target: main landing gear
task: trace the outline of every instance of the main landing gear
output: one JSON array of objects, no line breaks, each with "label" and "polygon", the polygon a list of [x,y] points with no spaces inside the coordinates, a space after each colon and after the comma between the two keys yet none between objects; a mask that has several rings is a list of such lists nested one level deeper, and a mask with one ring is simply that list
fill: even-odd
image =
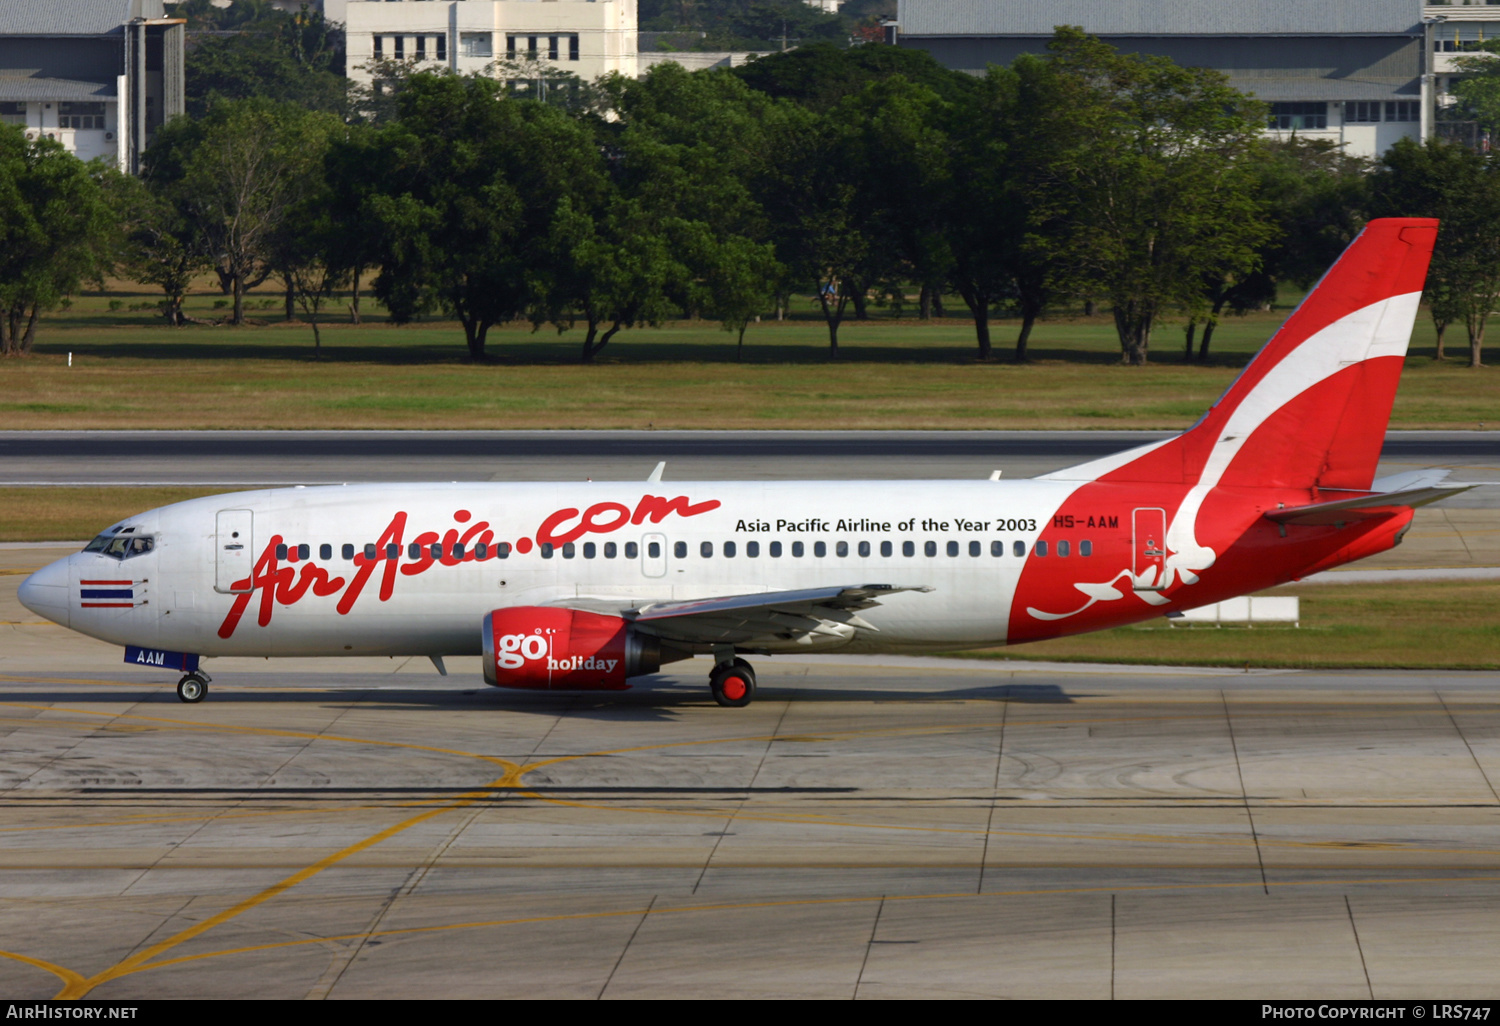
[{"label": "main landing gear", "polygon": [[201,671],[195,671],[182,676],[177,685],[177,693],[180,700],[186,703],[194,703],[201,702],[206,696],[210,677]]},{"label": "main landing gear", "polygon": [[727,707],[747,707],[755,697],[756,681],[754,670],[746,660],[734,657],[731,661],[720,662],[710,674],[710,686],[714,699],[719,705]]}]

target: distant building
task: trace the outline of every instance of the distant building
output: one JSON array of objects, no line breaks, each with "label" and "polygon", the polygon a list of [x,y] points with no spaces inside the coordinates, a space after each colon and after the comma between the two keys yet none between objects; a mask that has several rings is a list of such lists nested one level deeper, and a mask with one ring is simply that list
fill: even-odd
[{"label": "distant building", "polygon": [[539,59],[588,81],[614,71],[631,77],[637,73],[637,27],[636,0],[380,0],[324,0],[325,17],[345,25],[349,78],[366,85],[372,80],[367,67],[372,61],[393,59],[415,61],[418,67],[446,68],[462,74],[487,71],[496,61],[509,57]]},{"label": "distant building", "polygon": [[54,138],[82,159],[106,158],[130,173],[139,171],[139,157],[163,121],[184,111],[184,33],[182,20],[165,17],[162,0],[0,0],[0,121],[24,126],[29,136]]},{"label": "distant building", "polygon": [[[1462,76],[1457,67],[1457,59],[1474,54],[1482,42],[1500,39],[1500,0],[1491,0],[1487,3],[1471,1],[1463,4],[1431,5],[1424,8],[1424,22],[1430,43],[1428,49],[1432,56],[1433,93],[1435,106],[1438,110],[1452,103],[1451,90],[1454,82]],[[1492,141],[1473,123],[1439,121],[1435,126],[1442,135],[1479,147],[1488,147]]]},{"label": "distant building", "polygon": [[1006,0],[900,0],[893,36],[898,46],[925,49],[947,67],[981,74],[989,64],[1007,64],[1023,53],[1042,53],[1056,26],[1076,25],[1125,52],[1166,56],[1183,65],[1212,68],[1224,72],[1232,85],[1271,104],[1269,133],[1333,140],[1353,155],[1376,156],[1400,138],[1428,136],[1433,121],[1435,92],[1432,85],[1433,22],[1424,20],[1424,13],[1481,11],[1485,8],[1423,8],[1419,0]]}]

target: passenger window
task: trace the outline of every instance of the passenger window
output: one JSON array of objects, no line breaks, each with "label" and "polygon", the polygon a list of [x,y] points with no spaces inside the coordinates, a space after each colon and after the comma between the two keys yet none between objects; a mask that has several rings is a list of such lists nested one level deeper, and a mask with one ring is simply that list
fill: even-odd
[{"label": "passenger window", "polygon": [[1034,554],[1038,557],[1046,557],[1048,553],[1048,543],[1044,540],[1039,540],[1035,543],[1034,550]]},{"label": "passenger window", "polygon": [[430,544],[429,550],[431,558],[435,560],[442,558],[442,546],[440,542],[434,542]]},{"label": "passenger window", "polygon": [[657,542],[652,542],[648,544],[647,553],[649,558],[654,559],[659,559],[662,555],[661,545]]},{"label": "passenger window", "polygon": [[736,543],[733,541],[726,541],[723,545],[723,554],[725,558],[733,558],[736,554]]},{"label": "passenger window", "polygon": [[703,558],[712,558],[714,547],[712,541],[704,541],[700,543],[700,556]]},{"label": "passenger window", "polygon": [[415,542],[411,542],[408,546],[408,558],[412,560],[417,560],[421,558],[422,552],[422,546]]},{"label": "passenger window", "polygon": [[540,554],[543,559],[550,559],[553,557],[554,547],[552,543],[541,543],[539,547]]},{"label": "passenger window", "polygon": [[847,541],[839,541],[835,547],[836,556],[843,558],[848,556],[849,548]]},{"label": "passenger window", "polygon": [[1061,558],[1070,556],[1070,543],[1066,540],[1059,540],[1056,546],[1057,556]]},{"label": "passenger window", "polygon": [[364,556],[366,560],[374,560],[377,556],[377,546],[373,543],[367,543],[364,547]]},{"label": "passenger window", "polygon": [[916,552],[914,541],[907,540],[902,543],[902,548],[903,556],[908,557],[914,557]]},{"label": "passenger window", "polygon": [[976,540],[971,540],[968,547],[968,552],[971,557],[979,557],[982,552],[982,547],[980,542]]},{"label": "passenger window", "polygon": [[826,557],[827,551],[826,543],[822,541],[818,541],[814,543],[814,556],[820,558]]},{"label": "passenger window", "polygon": [[400,548],[398,544],[394,543],[388,543],[386,547],[386,558],[392,560],[398,559]]},{"label": "passenger window", "polygon": [[511,545],[506,542],[499,542],[496,547],[496,555],[501,559],[507,559],[511,550]]},{"label": "passenger window", "polygon": [[1017,557],[1024,557],[1026,554],[1026,546],[1024,541],[1018,540],[1013,543],[1013,554]]},{"label": "passenger window", "polygon": [[606,542],[603,547],[603,554],[604,558],[609,559],[617,558],[617,545],[613,542]]},{"label": "passenger window", "polygon": [[583,543],[583,558],[592,560],[596,558],[597,550],[596,544],[591,542]]},{"label": "passenger window", "polygon": [[758,541],[750,541],[746,543],[746,554],[747,558],[755,558],[759,556],[760,552],[760,546]]},{"label": "passenger window", "polygon": [[957,557],[960,553],[960,545],[958,541],[954,540],[949,540],[946,545],[946,552],[949,557]]},{"label": "passenger window", "polygon": [[992,540],[990,547],[990,553],[992,557],[1003,557],[1005,553],[1005,546],[1003,541],[997,540]]},{"label": "passenger window", "polygon": [[799,541],[794,541],[791,546],[791,555],[795,558],[802,558],[805,552],[805,547],[803,542]]},{"label": "passenger window", "polygon": [[487,559],[489,554],[487,544],[483,542],[476,542],[473,552],[475,561],[481,561]]},{"label": "passenger window", "polygon": [[626,559],[636,559],[639,554],[639,545],[635,542],[626,542],[624,549],[624,554]]},{"label": "passenger window", "polygon": [[278,560],[283,560],[287,559],[288,553],[288,546],[285,544],[280,544],[276,546],[275,555]]},{"label": "passenger window", "polygon": [[346,543],[342,545],[341,553],[343,560],[351,560],[354,558],[355,550],[354,545]]},{"label": "passenger window", "polygon": [[880,553],[882,557],[890,557],[893,553],[893,544],[889,541],[882,541],[880,545]]},{"label": "passenger window", "polygon": [[571,542],[567,542],[562,545],[562,554],[564,559],[571,559],[575,558],[576,551],[575,544]]},{"label": "passenger window", "polygon": [[1092,554],[1092,545],[1090,540],[1083,540],[1079,542],[1079,555],[1082,557],[1090,557]]},{"label": "passenger window", "polygon": [[782,543],[779,541],[772,541],[768,547],[768,555],[773,558],[778,558],[782,556]]},{"label": "passenger window", "polygon": [[687,546],[685,542],[679,541],[674,544],[674,549],[673,553],[675,558],[680,559],[686,558],[687,554]]},{"label": "passenger window", "polygon": [[319,558],[324,561],[331,560],[333,552],[331,544],[324,543],[320,545],[319,554]]},{"label": "passenger window", "polygon": [[928,557],[935,557],[937,554],[937,545],[935,541],[930,540],[924,543],[924,555]]},{"label": "passenger window", "polygon": [[452,558],[456,560],[461,560],[464,556],[465,548],[462,543],[454,543],[451,553]]},{"label": "passenger window", "polygon": [[869,557],[871,554],[871,544],[867,541],[861,541],[858,545],[858,553],[860,557]]}]

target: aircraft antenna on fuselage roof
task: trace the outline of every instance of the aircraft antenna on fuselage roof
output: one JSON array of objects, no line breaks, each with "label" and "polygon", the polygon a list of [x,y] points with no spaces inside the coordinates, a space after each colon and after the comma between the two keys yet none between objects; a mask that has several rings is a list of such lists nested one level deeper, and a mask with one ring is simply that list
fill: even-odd
[{"label": "aircraft antenna on fuselage roof", "polygon": [[646,480],[648,484],[660,482],[666,465],[666,461],[659,461]]}]

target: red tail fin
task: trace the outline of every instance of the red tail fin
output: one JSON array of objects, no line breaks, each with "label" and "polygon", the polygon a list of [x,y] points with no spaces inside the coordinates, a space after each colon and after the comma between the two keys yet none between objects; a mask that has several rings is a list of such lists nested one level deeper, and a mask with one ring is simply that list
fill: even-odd
[{"label": "red tail fin", "polygon": [[1164,482],[1190,484],[1366,489],[1372,483],[1437,232],[1437,220],[1393,217],[1371,222],[1205,416],[1182,436],[1046,476],[1053,479]]}]

